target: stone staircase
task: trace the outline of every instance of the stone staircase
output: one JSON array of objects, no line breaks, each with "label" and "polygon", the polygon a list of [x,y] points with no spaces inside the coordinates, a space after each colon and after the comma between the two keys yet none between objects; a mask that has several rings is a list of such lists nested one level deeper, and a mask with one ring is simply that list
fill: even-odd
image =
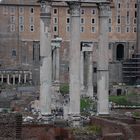
[{"label": "stone staircase", "polygon": [[123,81],[125,83],[133,85],[134,84],[140,84],[140,53],[135,53],[137,54],[133,54],[132,58],[130,59],[125,60],[123,63],[122,67]]}]

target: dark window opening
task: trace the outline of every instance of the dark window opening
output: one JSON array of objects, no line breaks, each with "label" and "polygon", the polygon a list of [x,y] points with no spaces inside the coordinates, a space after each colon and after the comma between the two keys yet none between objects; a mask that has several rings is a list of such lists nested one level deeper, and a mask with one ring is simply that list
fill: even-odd
[{"label": "dark window opening", "polygon": [[124,46],[122,44],[118,44],[120,45],[117,45],[116,58],[116,60],[120,60],[119,61],[124,59]]},{"label": "dark window opening", "polygon": [[94,73],[98,72],[97,71],[97,68],[95,66],[94,68]]},{"label": "dark window opening", "polygon": [[122,92],[122,90],[121,89],[117,89],[117,96],[120,96]]}]

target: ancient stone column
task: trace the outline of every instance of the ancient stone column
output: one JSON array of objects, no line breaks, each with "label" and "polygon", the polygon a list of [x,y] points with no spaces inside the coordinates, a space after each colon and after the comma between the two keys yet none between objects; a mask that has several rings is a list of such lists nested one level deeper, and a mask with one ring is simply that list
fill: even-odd
[{"label": "ancient stone column", "polygon": [[140,53],[140,0],[137,0],[137,41],[136,52],[139,53]]},{"label": "ancient stone column", "polygon": [[52,54],[52,80],[55,81],[56,77],[56,49],[54,47]]},{"label": "ancient stone column", "polygon": [[51,3],[43,0],[41,2],[40,25],[40,54],[41,58],[40,73],[40,104],[41,114],[46,115],[51,113],[51,95],[52,77],[52,57],[51,52],[52,54],[51,45],[51,26],[50,28],[51,22]]},{"label": "ancient stone column", "polygon": [[60,60],[59,47],[57,47],[56,50],[56,76],[55,74],[56,78],[55,76],[56,80],[55,78],[56,82],[59,82],[60,78],[59,80],[60,70]]},{"label": "ancient stone column", "polygon": [[10,77],[8,73],[7,75],[7,83],[9,86],[10,82]]},{"label": "ancient stone column", "polygon": [[80,3],[78,2],[69,2],[68,4],[70,8],[70,53],[69,57],[70,61],[70,69],[69,73],[70,79],[70,104],[69,113],[72,114],[79,115],[80,111]]},{"label": "ancient stone column", "polygon": [[84,60],[83,51],[81,51],[81,54],[80,59],[81,57],[80,62],[80,75],[81,87],[81,91],[85,90],[84,89]]},{"label": "ancient stone column", "polygon": [[15,75],[13,75],[13,85],[15,85]]},{"label": "ancient stone column", "polygon": [[98,95],[97,108],[98,114],[101,115],[109,114],[108,99],[108,94],[109,78],[108,61],[108,18],[109,14],[108,13],[109,9],[109,5],[105,3],[100,3],[99,6],[99,43],[98,50],[97,73],[97,97]]},{"label": "ancient stone column", "polygon": [[18,82],[20,85],[21,81],[21,74],[19,74],[18,77]]},{"label": "ancient stone column", "polygon": [[25,72],[24,75],[24,85],[27,81],[27,76]]},{"label": "ancient stone column", "polygon": [[88,87],[87,92],[89,97],[93,97],[93,66],[92,55],[92,51],[87,52],[89,53],[89,58],[88,62],[89,60],[88,65],[88,73],[87,86]]},{"label": "ancient stone column", "polygon": [[3,83],[3,74],[1,74],[1,83]]}]

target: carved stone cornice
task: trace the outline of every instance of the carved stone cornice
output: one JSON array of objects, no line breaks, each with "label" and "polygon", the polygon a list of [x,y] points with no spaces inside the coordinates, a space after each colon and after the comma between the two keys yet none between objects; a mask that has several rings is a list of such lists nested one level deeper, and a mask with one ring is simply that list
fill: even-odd
[{"label": "carved stone cornice", "polygon": [[80,4],[81,6],[80,2],[75,1],[71,1],[66,3],[68,4],[68,5],[70,9],[70,12],[71,16],[80,16]]},{"label": "carved stone cornice", "polygon": [[110,8],[109,4],[105,3],[100,3],[99,6],[99,16],[102,17],[100,16],[108,17],[109,15]]}]

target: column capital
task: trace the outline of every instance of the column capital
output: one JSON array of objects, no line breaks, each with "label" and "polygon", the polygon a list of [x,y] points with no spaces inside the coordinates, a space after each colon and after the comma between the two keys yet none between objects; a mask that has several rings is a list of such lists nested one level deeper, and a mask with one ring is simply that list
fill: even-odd
[{"label": "column capital", "polygon": [[70,9],[70,12],[71,16],[80,16],[80,7],[81,3],[76,1],[71,1],[66,3],[68,4],[68,5]]},{"label": "column capital", "polygon": [[106,17],[110,16],[109,15],[110,7],[108,3],[100,3],[99,6],[99,16]]}]

